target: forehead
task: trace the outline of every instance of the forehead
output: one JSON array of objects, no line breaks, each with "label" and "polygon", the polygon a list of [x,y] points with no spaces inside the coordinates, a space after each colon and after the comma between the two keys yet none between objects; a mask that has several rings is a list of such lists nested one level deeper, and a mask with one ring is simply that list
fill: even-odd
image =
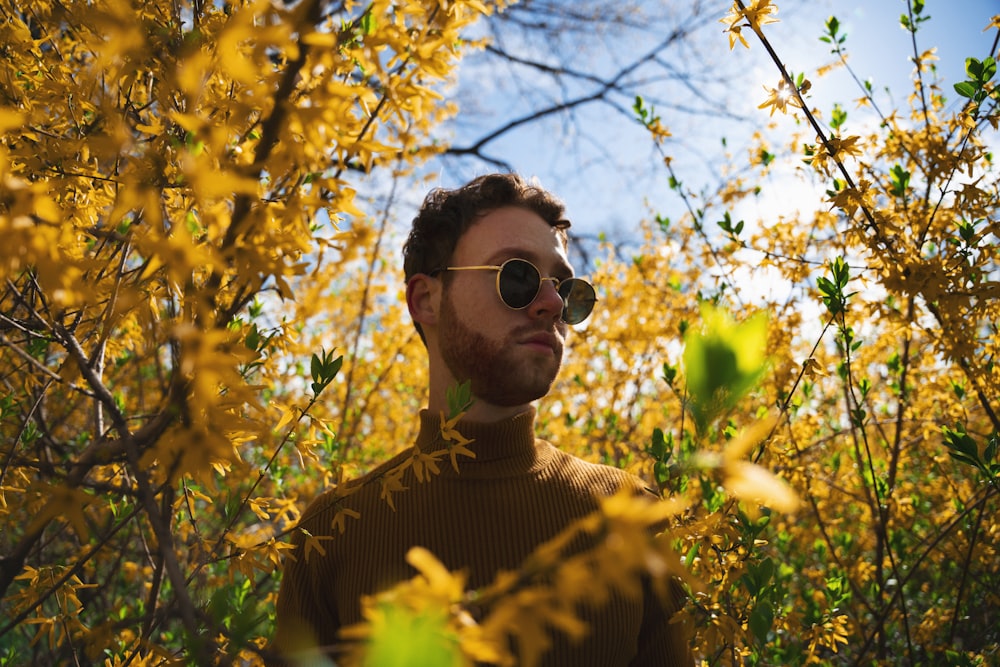
[{"label": "forehead", "polygon": [[505,207],[490,212],[483,216],[467,229],[456,245],[452,260],[453,264],[499,263],[514,256],[535,262],[543,271],[571,271],[563,241],[563,236],[536,213],[526,209],[514,207]]}]

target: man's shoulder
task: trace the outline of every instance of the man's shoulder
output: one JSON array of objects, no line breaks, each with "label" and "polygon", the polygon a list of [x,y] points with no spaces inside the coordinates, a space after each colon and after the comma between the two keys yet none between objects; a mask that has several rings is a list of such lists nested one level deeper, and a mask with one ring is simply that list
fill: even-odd
[{"label": "man's shoulder", "polygon": [[545,443],[553,448],[553,468],[559,471],[559,475],[571,482],[585,486],[604,495],[610,495],[626,488],[630,489],[637,494],[645,494],[650,493],[648,486],[643,480],[636,475],[628,471],[608,464],[589,461],[564,451],[553,445]]},{"label": "man's shoulder", "polygon": [[329,520],[330,515],[344,509],[356,511],[358,505],[364,505],[374,500],[378,500],[381,493],[381,483],[408,458],[412,455],[412,445],[369,471],[358,476],[344,481],[339,485],[327,489],[314,498],[308,505],[302,516],[301,525],[319,522],[325,526]]},{"label": "man's shoulder", "polygon": [[387,460],[379,464],[374,468],[358,476],[345,481],[340,486],[349,491],[354,491],[373,486],[382,480],[405,463],[405,461],[413,456],[414,452],[414,446],[410,445],[397,453]]}]

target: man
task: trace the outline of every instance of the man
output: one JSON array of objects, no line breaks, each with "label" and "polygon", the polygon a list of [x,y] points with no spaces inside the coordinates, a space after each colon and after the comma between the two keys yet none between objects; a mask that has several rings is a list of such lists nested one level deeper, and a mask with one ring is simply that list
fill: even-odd
[{"label": "man", "polygon": [[[314,537],[323,535],[324,556],[315,551],[306,559],[302,531],[293,558],[286,565],[278,602],[276,647],[287,652],[312,644],[336,660],[339,629],[361,621],[359,599],[417,574],[404,560],[411,546],[425,547],[453,571],[465,570],[472,590],[488,585],[499,571],[515,571],[535,548],[598,507],[598,498],[625,488],[644,494],[642,481],[618,469],[589,463],[564,453],[534,436],[534,401],[547,394],[559,370],[568,327],[588,317],[596,300],[592,286],[574,277],[567,255],[567,227],[562,204],[547,192],[509,173],[483,176],[458,189],[431,191],[415,220],[404,250],[407,307],[428,352],[429,390],[427,409],[421,412],[415,447],[426,453],[443,448],[441,413],[448,414],[447,391],[460,383],[470,383],[473,402],[456,426],[475,457],[459,457],[456,472],[445,457],[437,475],[420,483],[411,469],[404,490],[393,494],[393,507],[381,495],[386,474],[414,455],[412,447],[342,490],[324,492],[306,511],[300,526]],[[642,599],[618,594],[599,608],[581,611],[590,632],[577,642],[552,629],[552,648],[543,655],[542,664],[555,666],[692,665],[682,626],[669,621],[679,602],[659,599],[648,585]],[[331,526],[338,511],[360,517],[347,523],[342,535]]]}]

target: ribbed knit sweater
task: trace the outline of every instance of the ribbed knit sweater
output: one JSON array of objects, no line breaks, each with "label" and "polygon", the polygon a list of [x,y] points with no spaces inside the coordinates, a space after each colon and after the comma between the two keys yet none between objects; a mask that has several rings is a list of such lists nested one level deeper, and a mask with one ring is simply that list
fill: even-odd
[{"label": "ribbed knit sweater", "polygon": [[[402,479],[407,489],[393,494],[395,510],[381,497],[383,474],[414,454],[409,448],[351,484],[356,490],[336,505],[336,489],[323,493],[306,509],[300,526],[314,536],[333,536],[320,542],[326,555],[314,551],[305,559],[303,534],[297,530],[294,558],[286,561],[277,607],[276,649],[289,652],[313,642],[336,659],[339,628],[361,621],[360,596],[375,593],[416,574],[404,559],[411,546],[425,546],[451,571],[466,570],[470,589],[484,587],[502,570],[516,570],[537,546],[598,507],[597,496],[609,496],[625,486],[643,494],[642,480],[617,468],[585,462],[534,436],[534,409],[494,424],[458,423],[458,430],[473,442],[469,446],[476,458],[458,456],[458,473],[453,470],[447,455],[441,462],[440,473],[420,483],[410,469]],[[620,665],[691,665],[692,661],[681,625],[668,623],[677,601],[663,603],[651,592],[642,600],[614,594],[606,605],[584,611],[590,632],[582,642],[574,643],[558,631],[552,631],[553,647],[545,653],[542,664],[553,667],[612,667]],[[439,416],[422,410],[420,430],[415,446],[426,452],[441,448]],[[347,519],[343,535],[330,524],[338,510],[344,508],[360,513],[360,519]]]}]

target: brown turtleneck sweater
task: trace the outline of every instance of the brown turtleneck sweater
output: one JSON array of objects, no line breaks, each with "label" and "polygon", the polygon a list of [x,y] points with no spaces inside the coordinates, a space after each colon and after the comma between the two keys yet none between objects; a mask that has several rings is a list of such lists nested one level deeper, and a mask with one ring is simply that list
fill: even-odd
[{"label": "brown turtleneck sweater", "polygon": [[[326,552],[324,557],[315,550],[305,559],[302,533],[296,530],[294,560],[286,560],[278,601],[275,649],[291,652],[303,648],[303,641],[325,648],[335,660],[338,629],[361,621],[360,596],[375,593],[416,574],[404,559],[411,546],[425,546],[451,571],[466,570],[470,589],[488,585],[499,570],[516,570],[537,546],[553,537],[574,520],[597,510],[596,496],[607,496],[626,486],[643,493],[643,483],[620,469],[582,461],[534,437],[534,409],[495,424],[459,423],[458,430],[473,442],[468,447],[476,458],[457,456],[459,472],[454,471],[447,456],[439,462],[440,473],[421,483],[409,469],[403,479],[406,490],[393,494],[395,511],[381,497],[381,475],[413,455],[410,448],[350,484],[358,489],[335,505],[334,489],[319,496],[304,513],[300,526],[314,536],[333,536],[320,542]],[[689,665],[693,663],[681,624],[668,623],[676,603],[664,604],[651,592],[642,600],[615,594],[597,610],[584,610],[590,631],[584,641],[576,643],[554,630],[552,647],[543,655],[542,664],[553,667],[608,667],[631,665]],[[441,448],[439,416],[422,410],[420,431],[415,445],[425,452]],[[339,508],[357,511],[360,519],[347,519],[343,535],[330,524]]]}]

